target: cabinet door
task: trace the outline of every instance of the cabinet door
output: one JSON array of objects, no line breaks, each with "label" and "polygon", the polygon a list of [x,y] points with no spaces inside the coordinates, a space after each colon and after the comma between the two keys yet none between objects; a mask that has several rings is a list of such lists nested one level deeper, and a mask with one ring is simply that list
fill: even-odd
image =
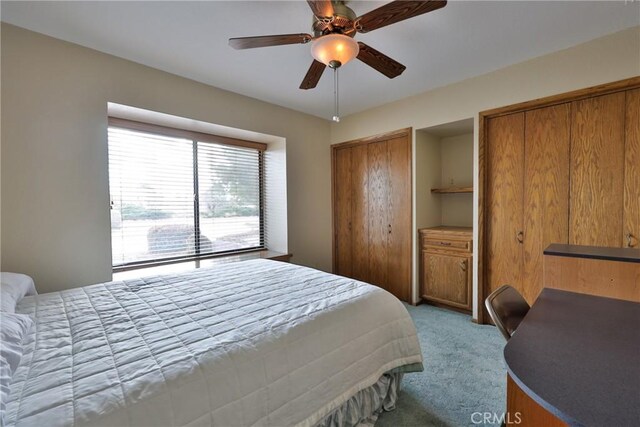
[{"label": "cabinet door", "polygon": [[423,273],[423,288],[422,292],[425,299],[469,310],[471,309],[471,294],[470,279],[471,257],[463,256],[459,256],[434,252],[422,251]]},{"label": "cabinet door", "polygon": [[620,92],[572,102],[571,147],[571,170],[569,240],[570,244],[615,247],[621,247],[623,200],[624,176],[624,144],[625,92]]},{"label": "cabinet door", "polygon": [[485,296],[505,284],[510,284],[522,292],[523,249],[522,251],[523,231],[524,129],[524,113],[517,113],[489,119],[487,125],[487,135],[486,148],[487,154],[485,210],[486,224],[485,263],[486,267]]},{"label": "cabinet door", "polygon": [[335,250],[335,268],[336,274],[352,277],[352,193],[352,156],[351,148],[343,148],[335,151],[334,176],[334,216],[335,224],[334,228]]},{"label": "cabinet door", "polygon": [[351,223],[352,255],[352,277],[358,280],[365,281],[369,281],[369,225],[368,214],[369,210],[368,199],[368,150],[366,145],[360,145],[350,148],[351,154],[351,182],[352,200]]},{"label": "cabinet door", "polygon": [[388,271],[387,267],[388,251],[388,236],[390,231],[388,210],[389,198],[388,150],[386,141],[368,143],[368,209],[369,231],[369,282],[387,289]]},{"label": "cabinet door", "polygon": [[625,147],[624,205],[623,222],[623,247],[636,247],[640,246],[640,88],[626,92]]},{"label": "cabinet door", "polygon": [[387,140],[389,186],[388,193],[388,249],[387,278],[388,290],[402,300],[411,301],[411,261],[412,257],[411,244],[411,148],[408,136]]},{"label": "cabinet door", "polygon": [[570,104],[562,104],[554,106],[527,111],[525,115],[524,219],[522,295],[531,305],[540,293],[543,283],[543,251],[551,243],[568,243],[569,193],[570,138]]}]

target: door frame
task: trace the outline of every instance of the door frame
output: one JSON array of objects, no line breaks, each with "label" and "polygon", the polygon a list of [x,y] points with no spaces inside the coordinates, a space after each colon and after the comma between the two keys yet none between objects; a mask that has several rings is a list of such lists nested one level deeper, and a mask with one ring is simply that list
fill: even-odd
[{"label": "door frame", "polygon": [[[409,146],[409,157],[408,162],[409,166],[408,175],[408,179],[410,199],[409,202],[410,208],[407,213],[412,230],[413,228],[413,187],[412,183],[413,177],[412,163],[413,157],[412,127],[402,129],[351,140],[330,145],[331,153],[331,224],[332,233],[331,235],[332,243],[332,273],[336,272],[336,244],[337,244],[335,223],[336,213],[335,197],[336,193],[336,184],[335,180],[336,164],[336,154],[337,150],[360,145],[367,145],[371,143],[379,142],[401,137],[407,137]],[[413,276],[413,257],[412,255],[410,266],[409,302],[413,302],[413,284],[415,279]],[[414,242],[415,236],[411,232],[411,252],[413,253]]]},{"label": "door frame", "polygon": [[478,251],[477,255],[478,262],[477,317],[477,322],[481,324],[488,323],[490,319],[484,305],[484,300],[489,293],[486,287],[487,282],[485,260],[488,243],[485,238],[486,228],[486,220],[485,209],[487,209],[485,197],[487,181],[486,173],[487,155],[487,121],[492,118],[515,113],[576,101],[582,99],[640,88],[640,75],[626,79],[559,94],[484,111],[479,113],[478,156],[479,161],[478,166]]}]

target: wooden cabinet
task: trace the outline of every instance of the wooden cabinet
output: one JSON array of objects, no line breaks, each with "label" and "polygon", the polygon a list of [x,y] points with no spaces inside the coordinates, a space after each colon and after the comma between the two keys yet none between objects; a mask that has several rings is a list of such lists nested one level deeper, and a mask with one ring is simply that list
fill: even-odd
[{"label": "wooden cabinet", "polygon": [[410,129],[393,133],[332,146],[333,157],[334,247],[334,273],[372,283],[389,291],[402,300],[410,302],[411,298],[411,156]]},{"label": "wooden cabinet", "polygon": [[618,92],[572,102],[571,122],[571,182],[569,243],[579,245],[603,246],[612,247],[619,246],[622,232],[623,187],[624,183],[624,152],[625,92]]},{"label": "wooden cabinet", "polygon": [[421,246],[420,269],[420,279],[421,297],[427,301],[469,311],[472,309],[472,232],[470,228],[462,227],[441,227],[423,229],[419,230]]},{"label": "wooden cabinet", "polygon": [[543,276],[543,251],[550,243],[568,243],[569,197],[570,118],[570,105],[566,103],[549,107],[530,110],[525,113],[525,134],[524,194],[522,250],[523,254],[522,277],[522,292],[526,300],[532,303],[542,290]]},{"label": "wooden cabinet", "polygon": [[486,198],[487,226],[486,237],[487,259],[486,269],[488,294],[506,283],[520,289],[522,280],[523,255],[521,241],[523,237],[524,159],[524,113],[518,113],[498,117],[489,121],[487,128],[488,137],[487,146],[488,155],[487,170],[487,187]]},{"label": "wooden cabinet", "polygon": [[[353,204],[352,193],[353,195],[352,170],[352,149],[339,150],[334,154],[335,170],[336,175],[333,179],[341,181],[341,186],[336,186],[334,194],[334,227],[336,235],[351,235],[353,226],[352,214]],[[346,276],[353,276],[353,259],[352,242],[356,239],[350,238],[343,238],[336,241],[334,253],[335,253],[335,266],[339,270]]]},{"label": "wooden cabinet", "polygon": [[480,170],[480,259],[479,266],[481,286],[479,304],[490,293],[505,284],[510,284],[520,291],[530,304],[534,302],[543,287],[543,251],[550,243],[565,243],[614,247],[637,247],[640,233],[640,77],[629,80],[481,113]]},{"label": "wooden cabinet", "polygon": [[560,104],[554,106],[492,118],[488,122],[487,132],[488,136],[487,147],[488,151],[486,209],[487,214],[486,249],[487,257],[486,264],[487,294],[507,283],[517,288],[530,304],[536,299],[542,288],[542,251],[551,243],[566,243],[568,236],[569,154],[570,139],[569,104]]},{"label": "wooden cabinet", "polygon": [[640,89],[626,91],[625,134],[624,198],[622,240],[622,246],[638,248],[640,245]]}]

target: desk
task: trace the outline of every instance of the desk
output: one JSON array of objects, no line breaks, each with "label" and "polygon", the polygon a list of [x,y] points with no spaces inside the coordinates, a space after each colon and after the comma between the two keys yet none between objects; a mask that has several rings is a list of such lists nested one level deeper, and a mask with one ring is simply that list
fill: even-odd
[{"label": "desk", "polygon": [[[599,426],[640,426],[640,303],[632,302],[545,288],[503,350],[509,374],[509,381],[544,409],[559,419],[557,425],[562,425],[561,420],[570,425]],[[513,420],[514,412],[519,410],[514,397],[508,392],[508,411]],[[521,426],[532,425],[525,419]]]},{"label": "desk", "polygon": [[586,246],[551,244],[544,252],[544,268],[543,281],[544,287],[599,296],[640,302],[640,249],[624,248],[610,248]]}]

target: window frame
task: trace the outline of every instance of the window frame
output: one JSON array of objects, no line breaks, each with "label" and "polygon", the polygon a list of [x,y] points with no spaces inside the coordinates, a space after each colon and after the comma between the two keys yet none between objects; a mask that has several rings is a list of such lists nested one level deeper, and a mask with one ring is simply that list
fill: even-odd
[{"label": "window frame", "polygon": [[[194,255],[164,257],[123,263],[118,265],[114,265],[113,250],[111,252],[111,264],[113,273],[186,262],[196,262],[197,268],[199,260],[209,259],[265,250],[265,234],[264,201],[265,197],[264,153],[267,148],[267,144],[183,129],[119,118],[108,116],[108,129],[113,127],[151,134],[190,140],[192,144],[193,156],[193,165],[192,163],[194,198],[193,208],[194,218]],[[254,149],[258,152],[258,188],[259,194],[258,198],[259,204],[258,208],[259,222],[259,245],[254,247],[200,254],[201,244],[200,221],[200,204],[198,162],[198,143],[210,143]],[[111,195],[111,188],[109,188],[110,210],[113,209],[113,201]],[[107,146],[109,146],[108,135],[107,137]]]}]

